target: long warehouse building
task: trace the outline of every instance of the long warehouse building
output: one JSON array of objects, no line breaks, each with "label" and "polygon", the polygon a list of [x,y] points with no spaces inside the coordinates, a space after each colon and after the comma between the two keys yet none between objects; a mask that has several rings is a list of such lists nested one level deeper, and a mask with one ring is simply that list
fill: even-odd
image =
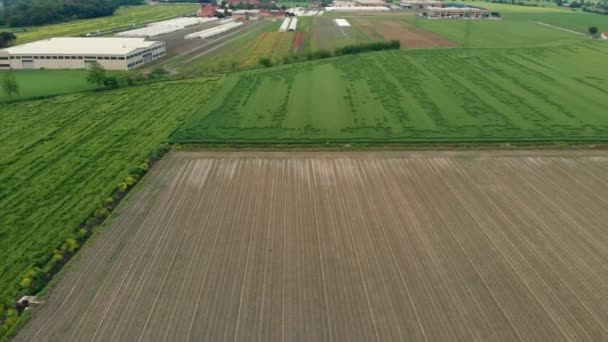
[{"label": "long warehouse building", "polygon": [[90,63],[97,62],[108,70],[129,70],[158,59],[164,57],[166,53],[164,41],[147,41],[143,38],[67,37],[56,37],[48,39],[37,41],[0,50],[0,69],[86,69]]}]

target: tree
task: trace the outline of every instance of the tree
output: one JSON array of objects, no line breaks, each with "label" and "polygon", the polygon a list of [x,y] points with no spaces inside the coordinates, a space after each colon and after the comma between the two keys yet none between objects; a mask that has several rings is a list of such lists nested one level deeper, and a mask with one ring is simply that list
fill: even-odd
[{"label": "tree", "polygon": [[92,62],[88,67],[89,69],[87,77],[87,82],[96,84],[99,86],[103,85],[104,81],[105,79],[106,81],[105,69],[99,63],[95,62]]},{"label": "tree", "polygon": [[598,28],[594,26],[590,26],[588,30],[591,35],[593,35],[597,34],[598,30]]},{"label": "tree", "polygon": [[103,82],[104,87],[109,88],[117,88],[119,85],[118,80],[116,77],[112,76],[106,76],[108,77],[104,77]]},{"label": "tree", "polygon": [[15,41],[17,37],[12,33],[10,32],[0,32],[0,48],[11,46],[14,41]]},{"label": "tree", "polygon": [[12,73],[7,73],[2,82],[2,87],[5,93],[8,95],[9,99],[12,99],[12,95],[14,94],[19,95],[20,90],[19,85],[16,79]]},{"label": "tree", "polygon": [[262,66],[266,67],[270,67],[272,65],[272,61],[268,58],[263,57],[265,58],[259,58],[259,64]]}]

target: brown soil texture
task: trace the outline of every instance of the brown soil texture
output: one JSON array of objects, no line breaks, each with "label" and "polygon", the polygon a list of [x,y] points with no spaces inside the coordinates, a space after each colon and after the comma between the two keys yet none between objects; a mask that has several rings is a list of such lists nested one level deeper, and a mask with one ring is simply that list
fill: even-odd
[{"label": "brown soil texture", "polygon": [[387,40],[400,40],[402,48],[428,48],[451,47],[457,46],[455,43],[433,33],[412,27],[403,21],[395,20],[378,20],[363,18],[352,18],[367,31],[372,32],[376,32]]},{"label": "brown soil texture", "polygon": [[17,341],[520,341],[599,341],[608,336],[608,169],[608,151],[485,151],[417,152],[174,152],[157,164],[102,230],[70,265],[44,304],[16,337]]}]

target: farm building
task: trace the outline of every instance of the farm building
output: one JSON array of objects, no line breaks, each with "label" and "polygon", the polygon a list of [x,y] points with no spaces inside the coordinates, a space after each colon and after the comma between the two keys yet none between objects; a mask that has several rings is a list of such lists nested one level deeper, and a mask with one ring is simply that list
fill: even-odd
[{"label": "farm building", "polygon": [[386,6],[386,2],[382,0],[354,0],[354,7],[375,7]]},{"label": "farm building", "polygon": [[488,15],[488,11],[484,9],[469,7],[429,7],[424,9],[423,16],[429,18],[442,19],[440,18],[451,19],[459,19],[464,18],[479,19],[484,17]]},{"label": "farm building", "polygon": [[338,1],[334,1],[331,3],[331,7],[354,7],[355,5],[353,1],[346,1],[336,0]]},{"label": "farm building", "polygon": [[147,41],[143,38],[68,37],[56,37],[7,48],[0,51],[0,69],[38,69],[42,68],[49,69],[84,69],[93,62],[97,62],[108,70],[128,70],[150,62],[165,56],[165,43],[158,41]]},{"label": "farm building", "polygon": [[429,7],[443,7],[443,2],[441,1],[429,0],[406,0],[400,2],[400,7],[403,8],[421,9]]},{"label": "farm building", "polygon": [[371,7],[365,6],[354,6],[352,7],[327,7],[326,6],[325,11],[330,12],[383,12],[387,11],[386,12],[390,11],[390,8],[385,6],[375,6]]},{"label": "farm building", "polygon": [[215,6],[207,4],[203,4],[197,11],[197,16],[200,17],[205,17],[207,18],[214,17],[217,10],[217,6]]},{"label": "farm building", "polygon": [[229,31],[244,24],[241,22],[236,22],[235,19],[231,18],[227,19],[221,21],[222,25],[204,30],[186,35],[184,38],[187,39],[203,39],[215,36]]},{"label": "farm building", "polygon": [[260,20],[261,18],[261,11],[259,10],[234,10],[232,13],[232,18],[233,18],[237,20]]},{"label": "farm building", "polygon": [[145,37],[150,38],[186,29],[187,27],[219,20],[215,17],[207,18],[184,17],[151,23],[144,27],[117,33],[116,36],[123,37]]},{"label": "farm building", "polygon": [[601,39],[606,40],[608,40],[608,32],[605,32],[601,34]]},{"label": "farm building", "polygon": [[271,18],[269,19],[276,18],[283,18],[286,16],[286,12],[282,10],[261,10],[260,15],[261,17],[266,18]]}]

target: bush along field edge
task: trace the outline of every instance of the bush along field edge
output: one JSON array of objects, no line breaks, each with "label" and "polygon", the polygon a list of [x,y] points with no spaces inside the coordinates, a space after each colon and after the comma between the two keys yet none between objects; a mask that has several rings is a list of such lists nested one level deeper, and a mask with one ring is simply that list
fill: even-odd
[{"label": "bush along field edge", "polygon": [[170,150],[171,145],[163,143],[156,149],[143,161],[137,166],[129,170],[128,174],[122,182],[118,183],[114,191],[105,198],[98,206],[65,241],[48,253],[45,259],[28,269],[21,277],[18,284],[19,290],[17,298],[11,303],[3,303],[0,307],[0,342],[9,341],[28,320],[32,316],[32,311],[28,309],[28,303],[23,304],[18,302],[23,296],[36,296],[42,293],[52,281],[53,277],[61,271],[96,231],[106,220],[138,182],[148,173],[149,169],[165,155]]}]

